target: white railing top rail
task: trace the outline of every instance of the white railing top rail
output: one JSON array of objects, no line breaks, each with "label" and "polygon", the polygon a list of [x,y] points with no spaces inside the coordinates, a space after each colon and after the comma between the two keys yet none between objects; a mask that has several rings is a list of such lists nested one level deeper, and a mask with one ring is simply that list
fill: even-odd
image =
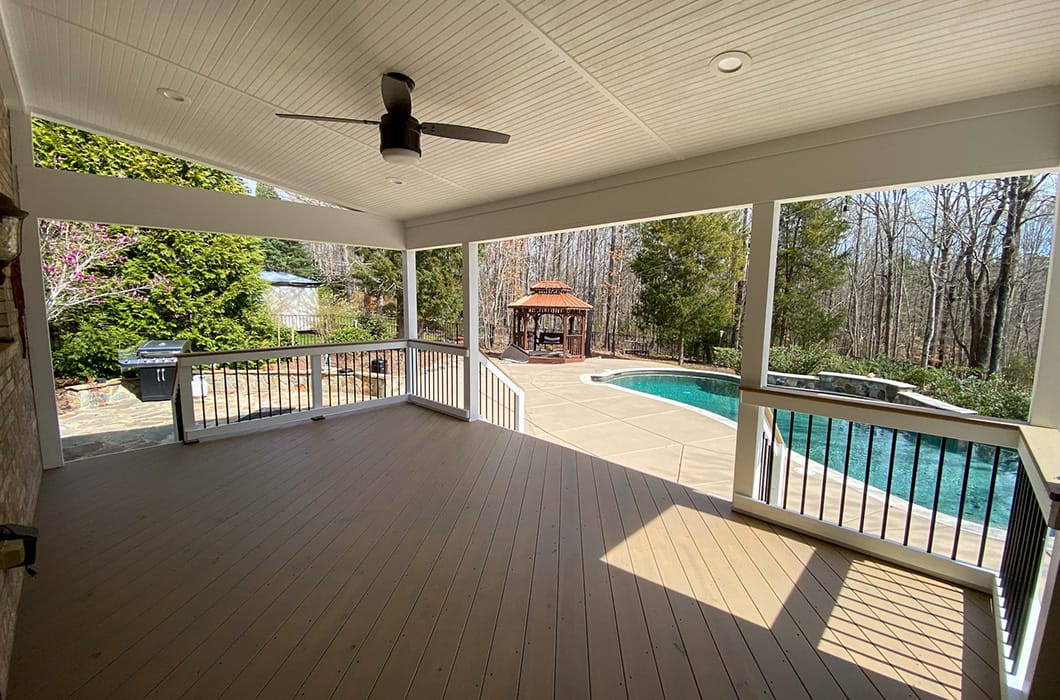
[{"label": "white railing top rail", "polygon": [[353,343],[303,345],[206,352],[183,353],[177,356],[178,364],[201,365],[293,357],[299,357],[350,352],[376,351],[402,349],[407,346],[407,341],[402,340]]},{"label": "white railing top rail", "polygon": [[775,388],[749,388],[741,387],[741,401],[750,405],[808,413],[823,417],[845,420],[900,430],[1011,448],[1018,448],[1021,423],[977,415],[948,414],[938,410],[890,403],[878,400],[797,389]]},{"label": "white railing top rail", "polygon": [[414,348],[447,353],[467,357],[469,353],[466,345],[459,345],[448,343],[419,339],[411,339],[403,342],[407,342],[409,346]]}]

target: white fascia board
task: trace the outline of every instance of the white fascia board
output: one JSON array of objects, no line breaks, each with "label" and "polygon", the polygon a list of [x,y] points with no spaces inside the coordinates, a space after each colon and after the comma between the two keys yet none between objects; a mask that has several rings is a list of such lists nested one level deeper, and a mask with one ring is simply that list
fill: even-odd
[{"label": "white fascia board", "polygon": [[1008,173],[1056,170],[1060,164],[1060,87],[1046,87],[925,109],[758,144],[484,205],[406,221],[408,248],[424,248],[566,230],[746,206],[754,202],[797,200],[928,183],[986,177]]},{"label": "white fascia board", "polygon": [[79,221],[178,230],[185,230],[336,243],[395,249],[404,249],[404,230],[401,222],[361,212],[165,184],[33,167],[20,172],[21,206],[39,218]]}]

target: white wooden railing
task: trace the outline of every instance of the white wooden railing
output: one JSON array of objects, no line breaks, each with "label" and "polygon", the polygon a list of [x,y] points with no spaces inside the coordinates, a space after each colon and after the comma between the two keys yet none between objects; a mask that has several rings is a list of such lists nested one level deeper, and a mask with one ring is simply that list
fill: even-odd
[{"label": "white wooden railing", "polygon": [[480,354],[479,359],[480,383],[480,394],[479,416],[483,419],[500,426],[520,432],[525,431],[525,402],[523,390],[488,359]]},{"label": "white wooden railing", "polygon": [[766,410],[755,468],[754,493],[734,495],[734,509],[998,595],[1006,663],[1011,672],[1033,629],[1032,612],[1047,572],[1043,564],[1053,531],[1060,522],[1060,488],[1044,477],[1040,459],[1048,448],[1034,450],[1028,438],[1036,429],[1014,422],[978,416],[952,415],[932,410],[798,390],[742,388],[740,401]]},{"label": "white wooden railing", "polygon": [[396,340],[380,342],[314,345],[184,354],[179,356],[173,403],[179,440],[186,442],[254,431],[272,426],[408,401],[465,420],[473,415],[510,429],[523,431],[523,391],[487,360],[476,354],[478,370],[491,379],[482,383],[476,412],[470,412],[464,403],[469,353],[468,347],[422,340]]}]

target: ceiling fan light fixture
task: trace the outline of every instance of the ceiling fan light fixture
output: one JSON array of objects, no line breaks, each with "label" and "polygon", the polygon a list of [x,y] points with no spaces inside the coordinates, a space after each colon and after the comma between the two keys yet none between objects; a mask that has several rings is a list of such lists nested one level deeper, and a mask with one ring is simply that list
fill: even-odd
[{"label": "ceiling fan light fixture", "polygon": [[720,53],[711,60],[710,66],[713,71],[721,75],[732,75],[746,70],[751,64],[751,57],[748,53],[737,50],[731,50]]},{"label": "ceiling fan light fixture", "polygon": [[417,163],[420,157],[420,153],[415,150],[399,147],[387,147],[380,150],[382,157],[386,162],[397,165],[409,165]]}]

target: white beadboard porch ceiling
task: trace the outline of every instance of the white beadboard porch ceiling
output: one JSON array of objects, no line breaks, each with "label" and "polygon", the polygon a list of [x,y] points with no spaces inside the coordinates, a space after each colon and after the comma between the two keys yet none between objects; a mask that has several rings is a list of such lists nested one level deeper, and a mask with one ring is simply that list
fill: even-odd
[{"label": "white beadboard porch ceiling", "polygon": [[[404,220],[766,140],[964,99],[1060,83],[1060,3],[1037,0],[901,0],[768,2],[664,0],[498,0],[494,2],[361,0],[1,0],[6,39],[26,105],[33,112],[245,174],[338,204]],[[420,120],[459,123],[509,132],[513,140],[505,147],[424,137],[421,163],[404,169],[381,161],[375,127],[282,121],[272,113],[282,111],[376,118],[382,113],[378,76],[398,70],[415,78],[414,113]],[[751,53],[753,65],[745,75],[718,77],[707,67],[712,56],[733,48]],[[158,87],[175,88],[189,99],[180,105],[155,94]]]}]

